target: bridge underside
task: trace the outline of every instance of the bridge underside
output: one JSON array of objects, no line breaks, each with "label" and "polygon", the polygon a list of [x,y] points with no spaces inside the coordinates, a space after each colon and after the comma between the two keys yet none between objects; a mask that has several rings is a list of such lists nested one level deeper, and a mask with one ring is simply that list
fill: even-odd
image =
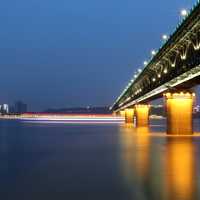
[{"label": "bridge underside", "polygon": [[163,93],[169,92],[173,92],[186,91],[190,90],[197,85],[199,85],[200,83],[200,66],[198,66],[184,73],[178,77],[173,79],[172,80],[157,88],[156,88],[143,96],[137,99],[128,101],[127,103],[115,110],[117,111],[122,110],[129,107],[133,106],[139,103],[143,103],[141,104],[147,103],[150,101],[155,100],[162,97],[163,95]]}]

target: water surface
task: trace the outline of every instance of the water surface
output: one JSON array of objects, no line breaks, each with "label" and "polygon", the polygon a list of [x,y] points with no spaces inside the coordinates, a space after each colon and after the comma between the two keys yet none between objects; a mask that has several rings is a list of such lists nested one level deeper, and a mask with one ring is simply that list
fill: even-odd
[{"label": "water surface", "polygon": [[[84,124],[78,125],[46,123],[27,123],[16,121],[12,121],[0,120],[0,189],[1,199],[6,200],[11,200],[15,199],[24,200],[67,200],[98,200],[102,199],[107,200],[154,200],[163,199],[182,200],[199,199],[200,195],[200,139],[199,135],[183,137],[167,137],[165,133],[165,123],[160,121],[151,122],[150,128],[137,128],[121,124]],[[195,131],[200,131],[200,121],[195,121]]]}]

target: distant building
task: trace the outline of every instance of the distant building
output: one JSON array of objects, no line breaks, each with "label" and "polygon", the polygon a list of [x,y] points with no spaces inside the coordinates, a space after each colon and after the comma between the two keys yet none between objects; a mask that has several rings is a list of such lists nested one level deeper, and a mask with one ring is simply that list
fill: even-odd
[{"label": "distant building", "polygon": [[10,107],[9,105],[9,112],[10,114],[14,114],[15,112],[15,108],[12,104]]},{"label": "distant building", "polygon": [[0,110],[1,108],[1,113],[4,114],[8,114],[9,112],[9,108],[8,104],[3,104],[2,106],[1,104]]},{"label": "distant building", "polygon": [[194,112],[196,113],[200,112],[200,106],[198,104],[195,108],[194,106]]},{"label": "distant building", "polygon": [[26,113],[27,111],[27,104],[24,103],[20,101],[17,101],[16,103],[15,101],[14,112],[18,114]]}]

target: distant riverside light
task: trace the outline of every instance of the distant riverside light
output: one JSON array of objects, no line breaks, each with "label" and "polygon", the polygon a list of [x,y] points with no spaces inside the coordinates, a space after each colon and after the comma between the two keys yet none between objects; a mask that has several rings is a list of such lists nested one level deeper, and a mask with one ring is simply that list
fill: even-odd
[{"label": "distant riverside light", "polygon": [[144,61],[143,65],[144,64],[145,67],[148,63],[147,61]]}]

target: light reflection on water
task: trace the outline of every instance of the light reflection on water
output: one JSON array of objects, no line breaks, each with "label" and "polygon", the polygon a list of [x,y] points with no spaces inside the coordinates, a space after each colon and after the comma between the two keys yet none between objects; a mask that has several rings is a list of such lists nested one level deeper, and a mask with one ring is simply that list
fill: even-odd
[{"label": "light reflection on water", "polygon": [[194,147],[193,143],[192,138],[167,138],[166,145],[166,153],[165,157],[166,175],[165,182],[166,180],[166,188],[169,199],[184,199],[182,200],[193,199],[196,195],[196,175],[195,154]]},{"label": "light reflection on water", "polygon": [[[135,128],[132,126],[122,125],[120,128],[121,156],[122,172],[124,176],[124,181],[133,193],[133,196],[136,195],[136,199],[153,199],[176,200],[189,200],[198,199],[199,195],[199,178],[198,167],[199,157],[197,148],[199,148],[199,133],[197,133],[193,136],[166,136],[165,132],[154,132],[147,127]],[[157,125],[153,128],[163,127]]]}]

